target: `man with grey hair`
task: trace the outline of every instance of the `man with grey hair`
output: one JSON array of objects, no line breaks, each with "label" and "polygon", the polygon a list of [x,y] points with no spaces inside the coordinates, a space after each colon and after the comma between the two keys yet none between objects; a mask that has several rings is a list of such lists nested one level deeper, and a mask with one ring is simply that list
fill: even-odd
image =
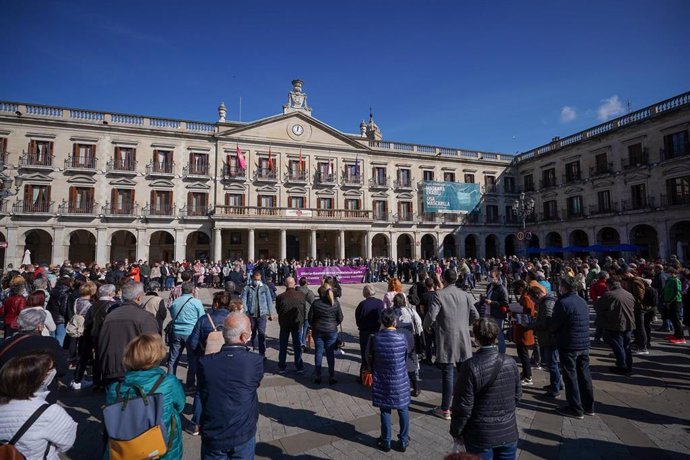
[{"label": "man with grey hair", "polygon": [[295,289],[295,279],[289,276],[285,278],[286,291],[276,297],[276,308],[280,328],[279,339],[279,355],[278,374],[285,374],[286,370],[286,362],[288,343],[290,336],[292,337],[292,342],[295,366],[297,373],[301,375],[304,371],[300,338],[302,326],[306,313],[306,298],[303,293]]},{"label": "man with grey hair", "polygon": [[199,392],[202,403],[201,428],[202,441],[201,452],[202,459],[231,458],[254,459],[257,425],[259,413],[257,390],[263,377],[263,359],[261,355],[252,353],[246,345],[251,337],[251,328],[250,319],[241,312],[231,312],[224,321],[223,328],[225,343],[220,352],[203,356],[198,363]]},{"label": "man with grey hair", "polygon": [[106,385],[122,379],[126,370],[122,361],[123,354],[128,343],[139,335],[146,333],[158,334],[158,324],[155,318],[139,305],[144,296],[144,287],[142,283],[128,282],[121,287],[123,304],[108,313],[102,325],[98,338],[98,354],[100,359],[103,383]]},{"label": "man with grey hair", "polygon": [[56,377],[48,388],[51,392],[47,399],[51,403],[56,402],[57,398],[55,391],[58,387],[58,380],[66,375],[68,371],[68,364],[65,353],[55,338],[40,335],[48,313],[41,308],[30,308],[21,311],[18,317],[19,331],[4,342],[0,348],[0,368],[13,357],[20,356],[30,352],[45,351],[55,356]]},{"label": "man with grey hair", "polygon": [[363,294],[364,300],[359,303],[355,311],[355,318],[357,326],[359,330],[359,339],[361,358],[360,374],[356,380],[360,383],[362,370],[366,367],[366,351],[370,336],[378,331],[381,325],[380,320],[380,313],[384,308],[384,304],[382,300],[375,297],[376,291],[374,285],[368,284],[363,287]]}]

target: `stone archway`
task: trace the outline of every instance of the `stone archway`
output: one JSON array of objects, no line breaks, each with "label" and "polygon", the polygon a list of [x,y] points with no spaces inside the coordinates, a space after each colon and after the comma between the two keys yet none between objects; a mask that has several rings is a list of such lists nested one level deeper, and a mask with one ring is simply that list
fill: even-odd
[{"label": "stone archway", "polygon": [[443,242],[443,257],[446,258],[457,257],[456,240],[454,234],[449,234],[444,237]]},{"label": "stone archway", "polygon": [[611,227],[604,227],[597,232],[596,240],[597,244],[608,246],[619,245],[620,243],[620,236],[617,230]]},{"label": "stone archway", "polygon": [[375,235],[372,239],[372,257],[390,257],[389,242],[387,235],[380,233]]},{"label": "stone archway", "polygon": [[190,262],[197,260],[202,260],[206,261],[210,260],[210,247],[211,241],[209,235],[202,231],[193,231],[187,236],[186,243],[186,260]]},{"label": "stone archway", "polygon": [[96,237],[91,232],[82,229],[71,232],[69,236],[69,242],[68,259],[73,263],[78,262],[82,262],[88,265],[95,261],[96,247]]},{"label": "stone archway", "polygon": [[517,239],[515,235],[511,234],[505,237],[505,255],[508,256],[512,256],[516,254],[517,243]]},{"label": "stone archway", "polygon": [[114,263],[126,260],[127,258],[130,262],[136,260],[136,236],[131,232],[127,230],[117,230],[111,236],[110,260]]},{"label": "stone archway", "polygon": [[549,232],[545,237],[545,246],[550,247],[563,247],[563,243],[561,234],[557,232]]},{"label": "stone archway", "polygon": [[630,244],[641,246],[643,249],[638,251],[642,256],[648,259],[656,259],[659,255],[659,242],[657,232],[651,225],[641,224],[633,227],[630,232]]},{"label": "stone archway", "polygon": [[[47,231],[40,229],[32,229],[25,233],[25,243],[24,250],[29,249],[31,256],[31,262],[34,264],[50,264],[52,260],[53,238]],[[19,256],[21,262],[24,254],[24,251]],[[63,261],[55,261],[60,263]]]},{"label": "stone archway", "polygon": [[585,231],[577,229],[570,233],[569,240],[571,246],[578,246],[585,247],[589,246],[589,237]]},{"label": "stone archway", "polygon": [[485,258],[489,259],[490,258],[495,258],[499,256],[498,251],[498,240],[496,236],[491,234],[486,237],[485,242]]},{"label": "stone archway", "polygon": [[690,261],[690,221],[681,221],[673,224],[669,229],[670,243],[670,254],[674,254],[683,262]]},{"label": "stone archway", "polygon": [[414,243],[411,237],[407,234],[403,234],[398,237],[397,242],[397,258],[412,258],[413,252],[413,245]]},{"label": "stone archway", "polygon": [[465,241],[465,247],[464,258],[478,258],[477,245],[477,240],[475,236],[471,234],[466,236]]},{"label": "stone archway", "polygon": [[158,262],[170,262],[174,261],[174,250],[175,240],[173,235],[167,231],[162,230],[160,231],[156,231],[151,234],[149,242],[149,254],[148,259],[151,264]]},{"label": "stone archway", "polygon": [[436,241],[433,235],[429,234],[425,234],[421,239],[421,247],[420,245],[421,252],[420,257],[423,259],[431,259],[436,256]]}]

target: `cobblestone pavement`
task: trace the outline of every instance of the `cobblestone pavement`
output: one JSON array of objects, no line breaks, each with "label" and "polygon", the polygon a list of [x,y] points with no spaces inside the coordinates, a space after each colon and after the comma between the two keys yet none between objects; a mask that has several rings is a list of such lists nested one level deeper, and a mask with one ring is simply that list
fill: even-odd
[{"label": "cobblestone pavement", "polygon": [[[655,345],[650,355],[634,359],[635,374],[630,378],[608,373],[608,366],[613,364],[609,347],[593,347],[591,365],[595,389],[596,415],[580,421],[559,416],[553,409],[564,402],[564,395],[557,401],[543,398],[541,387],[549,382],[547,372],[534,370],[534,387],[526,388],[518,410],[518,422],[520,433],[519,458],[576,459],[690,459],[690,349],[686,346],[668,345],[662,341],[662,333],[655,333]],[[332,387],[312,384],[313,353],[305,355],[306,373],[299,377],[291,367],[289,354],[287,376],[277,376],[278,322],[269,322],[267,333],[269,339],[264,380],[259,390],[260,414],[257,436],[257,458],[331,458],[335,459],[382,458],[393,455],[414,458],[442,458],[452,447],[447,422],[429,415],[429,411],[440,402],[440,372],[433,366],[422,366],[421,373],[423,393],[411,405],[410,446],[405,454],[392,451],[387,455],[373,447],[379,432],[379,412],[371,406],[370,392],[355,382],[360,363],[354,308],[361,299],[361,285],[343,286],[345,355],[336,359],[338,384]],[[77,442],[66,458],[77,459],[98,458],[102,434],[99,420],[102,397],[87,390],[61,392],[60,400],[79,423]],[[199,459],[201,439],[184,433],[184,459]],[[184,418],[190,419],[192,399],[188,397]],[[203,290],[202,299],[209,304],[211,291]],[[178,369],[180,379],[184,377],[185,368]],[[379,296],[386,286],[378,284]],[[516,356],[514,348],[509,346],[509,354]],[[394,437],[397,422],[394,416]]]}]

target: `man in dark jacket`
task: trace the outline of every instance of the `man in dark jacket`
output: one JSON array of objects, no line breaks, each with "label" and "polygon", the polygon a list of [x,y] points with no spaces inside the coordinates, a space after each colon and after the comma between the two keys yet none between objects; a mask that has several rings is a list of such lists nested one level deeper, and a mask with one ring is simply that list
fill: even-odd
[{"label": "man in dark jacket", "polygon": [[130,282],[123,285],[122,290],[123,304],[109,313],[102,325],[98,341],[99,354],[102,370],[103,382],[107,385],[123,378],[126,371],[123,361],[124,352],[128,343],[137,336],[146,333],[158,334],[158,323],[154,317],[139,305],[144,295],[143,283]]},{"label": "man in dark jacket", "polygon": [[485,304],[486,314],[479,313],[482,316],[488,316],[493,318],[496,322],[499,329],[498,342],[498,347],[499,353],[505,353],[506,349],[505,338],[503,331],[503,323],[506,317],[509,301],[509,295],[507,289],[501,282],[499,272],[494,269],[490,274],[490,282],[487,286],[486,294],[484,302]]},{"label": "man in dark jacket", "polygon": [[627,375],[632,371],[631,333],[635,326],[634,312],[635,308],[635,299],[631,293],[622,288],[619,276],[612,276],[607,281],[609,290],[600,297],[594,305],[598,320],[603,328],[605,334],[616,357],[616,366],[609,367],[612,373]]},{"label": "man in dark jacket", "polygon": [[381,312],[384,308],[384,304],[382,300],[375,297],[376,292],[373,285],[368,284],[363,287],[364,300],[359,303],[355,311],[355,316],[356,324],[359,330],[359,340],[361,356],[360,377],[362,368],[366,363],[366,349],[370,336],[378,331],[381,325],[380,320],[380,316]]},{"label": "man in dark jacket", "polygon": [[241,312],[232,312],[225,319],[223,329],[225,344],[220,352],[207,355],[201,358],[198,365],[198,373],[199,391],[202,404],[201,424],[203,428],[201,454],[203,459],[231,458],[254,459],[257,425],[259,414],[257,390],[263,377],[263,356],[251,352],[245,344],[251,339],[251,330],[249,318]]},{"label": "man in dark jacket", "polygon": [[309,324],[308,317],[311,306],[315,299],[315,296],[313,292],[308,286],[308,282],[307,278],[303,276],[299,281],[299,287],[296,289],[301,292],[305,295],[306,304],[305,305],[305,316],[300,337],[300,342],[302,346],[302,350],[306,352],[307,344],[307,335]]},{"label": "man in dark jacket", "polygon": [[114,298],[116,293],[116,287],[111,284],[103,284],[97,290],[98,299],[87,312],[86,322],[90,324],[91,338],[94,350],[93,377],[93,384],[94,391],[103,389],[102,372],[102,367],[100,361],[99,345],[98,342],[101,329],[107,314],[118,305]]},{"label": "man in dark jacket", "polygon": [[474,335],[481,347],[473,357],[462,363],[454,393],[450,433],[453,438],[464,443],[467,452],[488,458],[511,458],[515,458],[518,436],[516,417],[516,406],[522,395],[519,373],[516,362],[511,357],[499,353],[495,344],[498,333],[498,327],[494,320],[489,318],[483,318],[474,323],[473,329]]},{"label": "man in dark jacket", "polygon": [[72,289],[72,285],[73,281],[71,277],[66,276],[58,279],[55,286],[50,293],[50,298],[48,302],[47,309],[52,316],[53,320],[56,325],[55,338],[58,342],[60,346],[63,346],[66,333],[65,329],[67,321],[66,317],[68,313],[69,300]]},{"label": "man in dark jacket", "polygon": [[550,331],[556,335],[556,342],[559,352],[559,356],[562,368],[568,406],[560,407],[556,410],[563,415],[578,419],[584,419],[583,414],[594,415],[594,400],[593,389],[589,365],[589,308],[584,299],[577,295],[578,286],[574,277],[565,276],[560,279],[559,288],[561,298],[556,302],[551,320],[548,327]]},{"label": "man in dark jacket", "polygon": [[561,383],[561,377],[559,367],[558,352],[556,344],[556,338],[553,333],[549,330],[549,323],[553,315],[553,310],[557,299],[552,292],[547,293],[542,289],[537,286],[529,286],[529,294],[538,306],[534,327],[534,331],[537,337],[539,343],[543,348],[544,355],[543,359],[549,371],[550,383],[546,393],[548,397],[557,398],[560,396]]},{"label": "man in dark jacket", "polygon": [[304,371],[304,367],[302,357],[302,351],[300,339],[301,328],[306,314],[306,298],[303,293],[295,289],[295,279],[289,276],[285,280],[286,291],[276,297],[276,308],[280,328],[279,339],[279,353],[278,374],[286,374],[286,358],[289,338],[292,337],[293,350],[296,372],[301,375]]}]

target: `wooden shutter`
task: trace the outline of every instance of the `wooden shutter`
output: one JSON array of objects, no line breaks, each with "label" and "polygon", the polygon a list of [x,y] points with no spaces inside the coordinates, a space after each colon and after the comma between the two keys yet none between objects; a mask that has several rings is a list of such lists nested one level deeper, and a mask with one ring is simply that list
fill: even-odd
[{"label": "wooden shutter", "polygon": [[52,142],[48,142],[48,155],[51,156],[53,155],[53,152],[54,142],[50,141]]},{"label": "wooden shutter", "polygon": [[190,211],[193,205],[193,192],[189,192],[188,195],[188,197],[187,204]]},{"label": "wooden shutter", "polygon": [[114,162],[116,165],[120,164],[121,160],[121,148],[116,146],[115,148],[114,155]]},{"label": "wooden shutter", "polygon": [[28,148],[28,152],[30,156],[32,156],[36,154],[36,141],[34,140],[30,140],[29,143]]},{"label": "wooden shutter", "polygon": [[78,153],[79,144],[75,143],[73,145],[73,153],[72,151],[73,163],[71,164],[76,164],[77,162],[76,157],[77,159]]},{"label": "wooden shutter", "polygon": [[[153,189],[150,193],[150,208],[152,209],[155,207],[156,203],[156,197],[158,192],[154,190]],[[156,161],[154,156],[154,162]]]},{"label": "wooden shutter", "polygon": [[135,194],[135,190],[131,190],[130,193],[130,209],[133,213],[134,208]]},{"label": "wooden shutter", "polygon": [[74,207],[77,201],[76,199],[77,195],[77,191],[76,187],[71,187],[69,188],[68,197],[68,205],[70,209]]},{"label": "wooden shutter", "polygon": [[130,159],[131,163],[131,167],[134,168],[134,166],[136,159],[136,148],[132,148],[131,151],[131,157]]},{"label": "wooden shutter", "polygon": [[49,205],[51,201],[51,187],[49,184],[45,189],[45,206]]},{"label": "wooden shutter", "polygon": [[24,186],[24,197],[25,205],[32,202],[33,190],[33,186],[28,184]]},{"label": "wooden shutter", "polygon": [[89,208],[93,208],[94,202],[94,188],[88,188],[88,194],[87,192],[88,202]]},{"label": "wooden shutter", "polygon": [[7,138],[0,138],[0,152],[4,153],[5,152],[7,151]]}]

